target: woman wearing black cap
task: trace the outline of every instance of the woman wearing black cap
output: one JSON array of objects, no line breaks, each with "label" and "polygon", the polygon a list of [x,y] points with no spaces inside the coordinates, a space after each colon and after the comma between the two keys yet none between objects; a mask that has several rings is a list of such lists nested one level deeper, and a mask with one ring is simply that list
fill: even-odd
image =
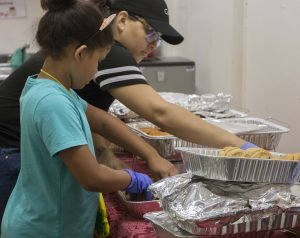
[{"label": "woman wearing black cap", "polygon": [[[167,102],[149,85],[139,68],[138,63],[157,47],[159,46],[162,40],[174,45],[183,42],[183,37],[169,23],[169,13],[168,8],[164,0],[114,0],[110,6],[110,12],[117,14],[113,24],[115,43],[106,58],[99,66],[99,70],[93,81],[78,93],[86,100],[90,103],[96,106],[107,110],[116,98],[134,112],[166,131],[176,136],[185,140],[204,145],[218,148],[226,146],[236,146],[244,149],[255,146],[224,130],[210,124],[182,108]],[[92,1],[99,4],[104,1],[94,0]]]}]

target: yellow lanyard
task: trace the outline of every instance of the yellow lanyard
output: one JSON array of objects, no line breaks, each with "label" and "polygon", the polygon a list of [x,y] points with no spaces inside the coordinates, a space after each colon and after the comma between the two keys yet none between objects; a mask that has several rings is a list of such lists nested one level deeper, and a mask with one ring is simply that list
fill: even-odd
[{"label": "yellow lanyard", "polygon": [[72,96],[71,92],[69,91],[71,90],[69,90],[56,78],[49,73],[42,69],[40,69],[40,72],[47,76],[51,79],[58,83],[60,85]]}]

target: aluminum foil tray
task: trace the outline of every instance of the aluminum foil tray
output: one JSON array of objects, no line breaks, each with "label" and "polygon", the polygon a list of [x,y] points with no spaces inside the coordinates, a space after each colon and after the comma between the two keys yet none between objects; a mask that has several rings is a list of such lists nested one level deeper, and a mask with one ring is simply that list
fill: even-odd
[{"label": "aluminum foil tray", "polygon": [[154,136],[150,135],[139,129],[145,127],[156,128],[156,126],[150,122],[146,121],[141,121],[139,122],[127,123],[128,126],[134,131],[140,135],[141,135],[145,138],[160,140],[173,139],[177,138],[176,137],[172,135],[162,136]]},{"label": "aluminum foil tray", "polygon": [[295,214],[286,212],[281,214],[275,215],[255,221],[251,222],[247,222],[220,227],[201,228],[194,224],[190,224],[182,222],[177,221],[177,225],[179,225],[183,229],[191,233],[204,236],[220,236],[237,234],[241,234],[257,232],[262,231],[281,230],[300,226],[300,214]]},{"label": "aluminum foil tray", "polygon": [[160,155],[171,161],[181,161],[181,157],[180,153],[177,153],[175,149],[177,147],[185,147],[202,148],[203,146],[201,145],[186,141],[183,140],[176,137],[172,135],[168,136],[151,136],[147,134],[140,130],[139,129],[139,128],[144,127],[156,127],[151,122],[145,121],[138,121],[140,122],[135,122],[127,123],[128,126],[139,135],[148,143],[156,149]]},{"label": "aluminum foil tray", "polygon": [[275,150],[279,143],[281,138],[282,134],[287,133],[290,131],[286,126],[283,126],[265,119],[258,118],[252,117],[244,117],[246,118],[241,118],[223,119],[222,121],[234,122],[247,125],[251,124],[254,125],[258,125],[262,128],[260,130],[240,135],[238,136],[245,140],[255,144],[262,148],[269,150]]},{"label": "aluminum foil tray", "polygon": [[118,191],[118,195],[122,203],[126,208],[131,215],[137,218],[143,218],[143,215],[146,213],[156,211],[160,211],[164,209],[160,206],[159,200],[145,201],[136,202],[134,201],[130,201],[126,199],[125,194],[123,191]]},{"label": "aluminum foil tray", "polygon": [[[153,227],[155,231],[158,238],[255,238],[271,238],[272,236],[271,231],[260,231],[244,233],[241,233],[233,235],[221,235],[223,236],[217,235],[193,235],[179,228],[169,215],[165,211],[161,211],[159,212],[155,212],[145,213],[144,218],[150,221],[151,221]],[[212,229],[205,229],[204,233],[208,230],[211,230],[211,233],[213,234],[217,233]],[[295,227],[297,224],[296,222]]]},{"label": "aluminum foil tray", "polygon": [[[300,180],[300,164],[296,161],[276,160],[258,159],[236,158],[222,157],[218,156],[219,149],[201,148],[176,148],[180,153],[185,166],[186,170],[194,175],[210,179],[226,181],[248,182],[271,183],[294,183]],[[280,156],[283,154],[273,153],[274,156]]]}]

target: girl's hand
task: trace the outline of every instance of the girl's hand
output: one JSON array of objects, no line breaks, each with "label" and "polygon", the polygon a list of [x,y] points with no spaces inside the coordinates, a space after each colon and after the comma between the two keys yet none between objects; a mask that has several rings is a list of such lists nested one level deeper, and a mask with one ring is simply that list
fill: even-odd
[{"label": "girl's hand", "polygon": [[156,177],[163,178],[176,175],[178,172],[177,168],[170,162],[167,160],[161,157],[157,157],[150,160],[148,160],[148,165],[151,171],[154,175],[154,179]]}]

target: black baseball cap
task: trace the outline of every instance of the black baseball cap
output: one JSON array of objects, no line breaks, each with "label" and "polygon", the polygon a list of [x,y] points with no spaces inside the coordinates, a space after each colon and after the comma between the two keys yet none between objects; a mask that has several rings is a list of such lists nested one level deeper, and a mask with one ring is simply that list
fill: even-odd
[{"label": "black baseball cap", "polygon": [[145,19],[156,31],[162,33],[161,38],[168,43],[173,45],[180,44],[184,39],[182,35],[169,24],[169,13],[168,8],[164,0],[112,0],[110,7],[111,11],[117,10],[118,11],[126,11],[130,14],[133,14],[141,17]]}]

